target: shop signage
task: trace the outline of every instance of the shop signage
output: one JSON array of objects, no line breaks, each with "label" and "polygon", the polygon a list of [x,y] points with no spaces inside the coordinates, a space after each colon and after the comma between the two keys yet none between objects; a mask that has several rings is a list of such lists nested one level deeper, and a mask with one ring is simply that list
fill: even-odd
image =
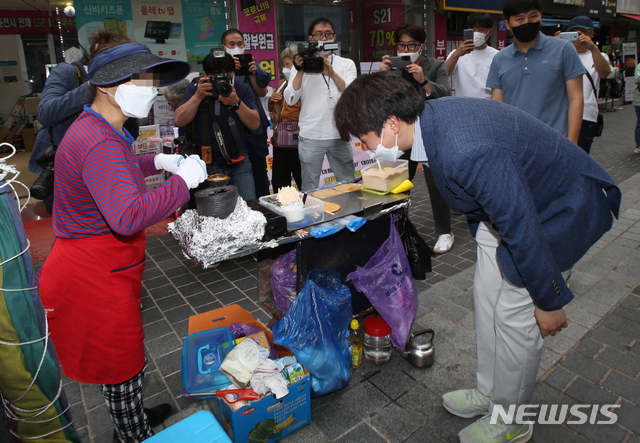
[{"label": "shop signage", "polygon": [[78,36],[79,42],[84,48],[88,50],[89,36],[96,33],[101,30],[107,30],[111,32],[120,34],[134,39],[134,32],[131,3],[131,0],[74,0],[74,5],[76,9],[76,17],[78,29]]},{"label": "shop signage", "polygon": [[271,75],[271,79],[270,86],[275,87],[278,82],[278,60],[279,56],[276,41],[275,4],[275,0],[264,0],[257,2],[237,1],[238,28],[243,34],[245,45],[245,53],[252,53],[253,59],[258,62],[260,67]]},{"label": "shop signage", "polygon": [[224,0],[183,0],[184,34],[188,61],[199,61],[203,60],[205,56],[209,54],[211,48],[220,46],[221,42],[221,36],[227,28],[226,21],[226,14]]},{"label": "shop signage", "polygon": [[445,10],[478,11],[492,13],[502,13],[502,8],[504,4],[504,0],[440,0],[440,9]]},{"label": "shop signage", "polygon": [[434,55],[436,59],[444,61],[447,56],[447,26],[446,15],[444,14],[435,13],[434,16],[435,49]]},{"label": "shop signage", "polygon": [[625,88],[625,101],[630,102],[634,100],[634,95],[636,87],[634,72],[637,64],[637,49],[636,42],[632,42],[628,43],[623,43],[622,50],[623,59],[625,66],[624,74]]},{"label": "shop signage", "polygon": [[597,20],[603,18],[609,18],[613,19],[615,17],[617,2],[609,0],[542,0],[542,10],[545,15],[552,15],[574,17],[572,16],[585,15]]},{"label": "shop signage", "polygon": [[186,61],[187,57],[183,26],[182,2],[171,0],[131,0],[133,22],[135,41],[143,43],[148,46],[152,53],[159,56]]},{"label": "shop signage", "polygon": [[395,33],[396,28],[405,22],[405,0],[388,0],[383,3],[378,0],[364,0],[361,5],[362,35],[361,33],[362,49],[362,61],[380,61],[384,55],[396,55],[397,49],[396,45],[397,43]]},{"label": "shop signage", "polygon": [[51,27],[51,21],[46,15],[39,11],[33,10],[0,10],[0,35],[27,34],[48,34],[60,32],[58,28],[58,22],[66,30],[73,33],[77,32],[75,17],[67,17],[63,15],[58,18],[54,10],[52,14],[55,21]]}]

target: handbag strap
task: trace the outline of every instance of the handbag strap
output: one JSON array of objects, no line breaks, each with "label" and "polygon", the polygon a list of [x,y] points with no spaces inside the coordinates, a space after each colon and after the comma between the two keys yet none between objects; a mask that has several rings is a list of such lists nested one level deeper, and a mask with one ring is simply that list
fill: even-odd
[{"label": "handbag strap", "polygon": [[[276,126],[279,126],[281,122],[281,115],[283,111],[284,105],[284,97],[281,98],[278,116],[278,125]],[[284,90],[286,87],[287,81],[286,79],[283,83],[281,90]],[[276,129],[275,127],[274,130]]]},{"label": "handbag strap", "polygon": [[585,74],[588,78],[592,86],[596,100],[597,102],[598,97],[594,83],[594,82],[591,76],[587,70],[585,73]]}]

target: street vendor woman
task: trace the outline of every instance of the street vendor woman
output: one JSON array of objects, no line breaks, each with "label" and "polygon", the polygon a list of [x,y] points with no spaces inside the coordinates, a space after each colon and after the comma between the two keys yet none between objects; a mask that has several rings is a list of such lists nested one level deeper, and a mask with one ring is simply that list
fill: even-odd
[{"label": "street vendor woman", "polygon": [[493,409],[499,406],[504,411],[515,411],[519,406],[531,404],[545,336],[554,335],[568,325],[563,307],[574,298],[566,283],[570,269],[611,226],[620,206],[621,192],[606,171],[574,143],[539,120],[512,106],[483,99],[452,97],[425,102],[410,85],[387,71],[359,77],[344,91],[334,111],[336,125],[344,140],[352,133],[369,149],[413,149],[412,158],[430,167],[437,186],[447,204],[454,210],[465,215],[477,243],[477,262],[474,284],[478,363],[476,388],[450,392],[442,396],[443,405],[450,413],[466,418],[482,415],[480,419],[462,430],[459,435],[461,442],[525,442],[531,438],[533,425],[507,424],[500,420],[491,424]]},{"label": "street vendor woman", "polygon": [[[188,63],[156,57],[144,44],[132,42],[112,42],[108,32],[103,31],[92,37],[91,45],[98,45],[98,49],[88,65],[90,95],[82,113],[69,128],[57,150],[55,161],[53,224],[56,240],[39,276],[40,295],[47,314],[50,332],[65,375],[80,382],[99,384],[120,441],[139,442],[153,435],[151,427],[159,424],[172,412],[169,405],[143,410],[142,383],[146,370],[141,313],[141,284],[145,261],[145,229],[171,214],[189,199],[189,188],[193,188],[206,179],[205,164],[196,155],[188,158],[161,154],[134,155],[131,135],[122,126],[128,118],[146,118],[160,87],[181,81],[191,71]],[[157,188],[147,191],[144,177],[156,174],[162,169],[173,172],[173,176]]]}]

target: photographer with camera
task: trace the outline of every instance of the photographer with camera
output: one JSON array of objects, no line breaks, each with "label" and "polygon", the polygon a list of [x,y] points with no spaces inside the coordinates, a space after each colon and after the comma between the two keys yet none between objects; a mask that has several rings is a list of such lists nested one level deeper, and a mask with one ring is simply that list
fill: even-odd
[{"label": "photographer with camera", "polygon": [[242,33],[236,29],[229,29],[221,35],[222,49],[234,58],[236,77],[234,83],[242,83],[250,87],[254,94],[254,98],[257,105],[260,118],[260,125],[256,130],[245,131],[243,135],[247,146],[247,152],[251,163],[257,197],[269,195],[269,183],[266,159],[268,155],[267,129],[270,125],[263,106],[261,106],[260,98],[266,96],[268,84],[271,80],[271,75],[260,68],[258,63],[250,54],[245,54],[245,45]]},{"label": "photographer with camera", "polygon": [[[117,34],[109,34],[105,41],[98,43],[93,40],[90,49],[90,55],[86,54],[81,58],[70,63],[60,63],[52,70],[45,84],[37,111],[37,120],[43,126],[38,132],[36,141],[28,165],[29,171],[40,175],[30,190],[34,198],[42,200],[48,213],[52,214],[53,202],[54,160],[57,147],[67,130],[82,111],[84,104],[88,103],[89,84],[86,80],[86,67],[90,59],[98,50],[102,44],[126,43],[128,39]],[[138,132],[138,126],[137,119],[128,119],[125,126],[136,139]]]},{"label": "photographer with camera", "polygon": [[192,82],[186,89],[181,103],[174,115],[175,125],[181,127],[193,123],[193,133],[197,143],[201,148],[203,160],[207,163],[208,174],[221,173],[230,177],[230,184],[238,187],[239,194],[245,200],[256,200],[256,195],[251,163],[245,154],[243,136],[245,129],[254,130],[260,126],[260,119],[253,93],[247,85],[240,83],[234,84],[235,66],[233,57],[221,50],[215,49],[203,60],[203,67],[206,75]]},{"label": "photographer with camera", "polygon": [[[325,153],[337,181],[351,182],[355,175],[351,145],[348,141],[342,141],[333,121],[333,110],[343,91],[357,76],[356,66],[352,60],[335,55],[331,52],[335,47],[335,29],[331,21],[325,18],[317,18],[310,25],[308,31],[309,45],[300,45],[290,76],[291,80],[284,91],[284,99],[290,107],[301,101],[301,109],[299,119],[299,141],[298,148],[302,172],[302,192],[318,188]],[[325,44],[331,44],[330,48],[325,48]]]}]

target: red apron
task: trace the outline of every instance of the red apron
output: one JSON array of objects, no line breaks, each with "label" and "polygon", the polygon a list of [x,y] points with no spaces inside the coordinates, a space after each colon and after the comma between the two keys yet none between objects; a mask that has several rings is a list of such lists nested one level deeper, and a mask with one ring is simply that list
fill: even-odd
[{"label": "red apron", "polygon": [[141,284],[145,263],[146,238],[143,231],[132,236],[107,235],[76,239],[56,238],[54,245],[43,266],[40,277],[40,294],[49,322],[49,329],[65,375],[77,381],[96,384],[118,384],[130,379],[141,371],[145,362],[144,347],[144,336],[140,308]]}]

